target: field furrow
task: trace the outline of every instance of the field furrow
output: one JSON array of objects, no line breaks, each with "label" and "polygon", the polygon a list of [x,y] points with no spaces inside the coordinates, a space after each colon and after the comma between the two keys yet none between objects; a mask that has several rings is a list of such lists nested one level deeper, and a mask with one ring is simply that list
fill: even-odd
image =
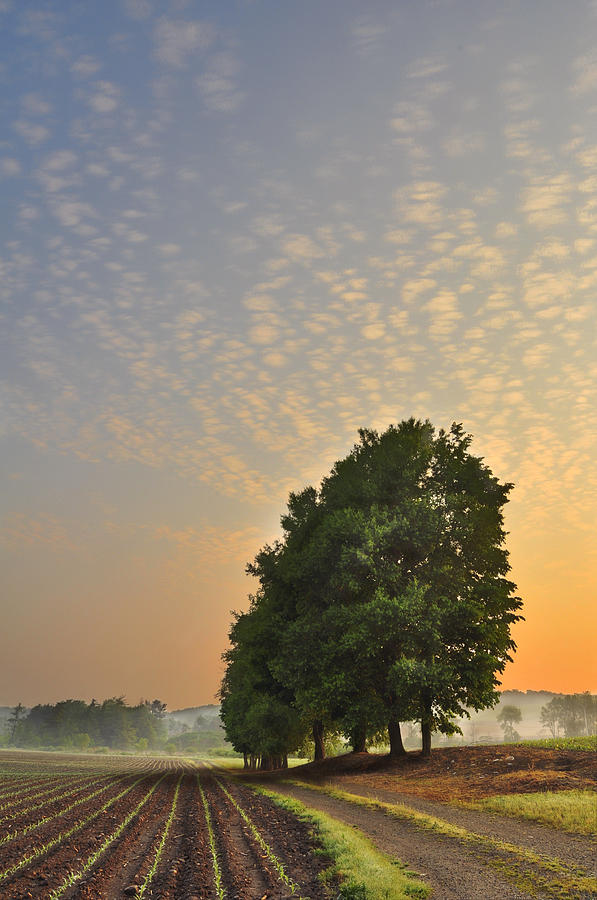
[{"label": "field furrow", "polygon": [[92,864],[86,866],[75,886],[63,893],[65,900],[72,896],[94,900],[101,898],[124,896],[127,889],[136,891],[149,867],[164,827],[175,789],[175,783],[171,776],[164,773],[151,777],[153,790],[143,798],[145,802],[138,806],[136,815],[125,817],[119,828],[128,817],[128,821],[115,837],[116,828],[109,834],[103,836],[103,851],[97,855]]},{"label": "field furrow", "polygon": [[73,810],[79,807],[83,808],[105,792],[116,786],[119,782],[112,782],[98,788],[91,793],[83,793],[83,796],[77,798],[67,805],[62,805],[55,811],[50,811],[39,818],[32,816],[32,820],[20,822],[9,830],[0,836],[0,848],[6,844],[17,839],[25,836],[36,830],[52,824],[57,820],[67,815]]},{"label": "field furrow", "polygon": [[63,868],[68,869],[72,857],[85,858],[96,849],[98,844],[114,828],[114,823],[122,820],[147,792],[147,777],[142,776],[109,799],[105,804],[83,816],[80,810],[74,811],[62,825],[61,831],[55,828],[48,833],[41,834],[37,832],[33,837],[21,839],[3,849],[11,854],[8,867],[0,869],[0,891],[3,899],[27,896],[27,891],[23,891],[23,885],[39,881],[46,887],[54,882]]},{"label": "field furrow", "polygon": [[67,790],[63,790],[43,799],[37,801],[33,805],[12,809],[0,817],[0,834],[2,833],[2,829],[11,828],[15,825],[20,825],[22,820],[26,817],[42,809],[48,814],[52,811],[53,806],[59,804],[63,804],[66,799],[77,795],[83,793],[91,787],[107,780],[107,776],[103,776],[93,779],[87,778],[80,781],[73,788],[72,783]]},{"label": "field furrow", "polygon": [[[129,896],[170,900],[238,900],[306,898],[323,900],[329,896],[318,876],[330,861],[313,853],[313,841],[307,825],[248,788],[193,761],[173,758],[125,758],[40,754],[21,757],[22,771],[10,787],[21,807],[5,813],[0,838],[0,895],[3,900],[76,900],[96,900]],[[31,780],[24,777],[35,773],[35,789]],[[51,783],[42,791],[38,785]]]}]

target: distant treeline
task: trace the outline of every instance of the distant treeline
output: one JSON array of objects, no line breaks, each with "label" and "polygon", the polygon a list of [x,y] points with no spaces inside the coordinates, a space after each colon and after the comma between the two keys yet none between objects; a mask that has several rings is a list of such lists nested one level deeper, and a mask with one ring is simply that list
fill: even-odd
[{"label": "distant treeline", "polygon": [[54,704],[38,705],[27,711],[20,703],[14,708],[5,723],[4,743],[10,746],[71,748],[81,750],[101,746],[113,749],[129,749],[144,750],[161,746],[168,735],[164,720],[165,705],[158,700],[144,701],[134,706],[128,706],[123,697],[113,697],[99,703],[94,699],[89,704],[84,701],[70,699]]},{"label": "distant treeline", "polygon": [[556,695],[546,705],[541,708],[540,716],[543,727],[549,730],[553,738],[557,738],[562,734],[567,737],[588,736],[596,733],[597,705],[597,696],[592,695],[588,692],[571,695]]}]

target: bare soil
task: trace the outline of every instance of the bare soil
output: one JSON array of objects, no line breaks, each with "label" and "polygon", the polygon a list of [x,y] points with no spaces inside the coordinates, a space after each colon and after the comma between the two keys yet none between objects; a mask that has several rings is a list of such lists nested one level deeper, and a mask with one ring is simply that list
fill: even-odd
[{"label": "bare soil", "polygon": [[[155,874],[142,896],[167,900],[205,900],[217,897],[207,824],[197,778],[198,773],[209,805],[217,846],[217,853],[226,897],[236,900],[285,900],[293,895],[290,887],[280,876],[279,867],[264,851],[254,833],[220,785],[220,780],[249,818],[291,881],[299,885],[301,896],[323,900],[330,895],[318,877],[331,861],[314,852],[317,848],[307,826],[288,813],[248,789],[190,764],[173,767],[169,761],[157,765],[148,759],[146,769],[134,761],[127,772],[127,760],[122,760],[121,772],[111,768],[112,783],[107,791],[58,817],[57,803],[51,798],[46,808],[51,820],[23,835],[10,836],[10,832],[32,823],[27,813],[10,821],[10,829],[0,827],[0,895],[3,900],[46,898],[62,885],[71,872],[76,874],[155,784],[154,792],[127,826],[84,875],[60,895],[66,900],[135,897],[151,869],[171,810],[177,782],[182,775],[175,812]],[[27,862],[28,857],[99,809],[142,774],[143,780],[113,805],[71,836]],[[11,866],[25,863],[17,872],[1,877]],[[44,809],[35,812],[37,818],[43,816]],[[67,797],[64,807],[73,801]]]},{"label": "bare soil", "polygon": [[331,778],[347,778],[372,788],[395,791],[441,801],[474,799],[503,794],[580,789],[597,789],[597,770],[595,754],[585,751],[563,751],[520,746],[486,745],[471,747],[434,749],[430,757],[424,758],[417,752],[411,752],[400,758],[392,760],[387,756],[366,753],[350,754],[301,766],[292,770],[294,775],[306,780],[322,781]]}]

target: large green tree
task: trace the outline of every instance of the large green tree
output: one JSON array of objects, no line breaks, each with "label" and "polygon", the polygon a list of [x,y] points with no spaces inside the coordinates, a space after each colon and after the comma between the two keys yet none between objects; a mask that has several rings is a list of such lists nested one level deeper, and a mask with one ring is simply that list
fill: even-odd
[{"label": "large green tree", "polygon": [[[453,718],[466,714],[466,708],[482,709],[497,702],[499,678],[515,646],[510,633],[511,625],[519,619],[520,599],[514,596],[515,585],[505,577],[509,570],[502,513],[512,484],[500,484],[480,458],[469,453],[471,439],[458,424],[436,434],[430,423],[409,419],[383,433],[360,431],[360,441],[345,459],[337,463],[321,488],[320,503],[329,510],[348,507],[362,515],[363,523],[359,545],[350,544],[341,562],[340,582],[352,583],[357,600],[352,606],[352,624],[346,625],[344,641],[354,641],[354,658],[358,665],[363,661],[376,672],[380,698],[389,714],[390,739],[397,718],[420,720],[424,755],[430,752],[432,731],[454,732]],[[398,735],[394,752],[401,750]]]},{"label": "large green tree", "polygon": [[[335,465],[318,492],[313,487],[291,495],[282,522],[283,540],[262,549],[247,570],[260,579],[260,589],[249,614],[250,631],[234,633],[223,696],[238,725],[252,698],[266,695],[282,702],[312,724],[317,756],[323,753],[323,726],[344,731],[356,749],[364,749],[366,739],[386,724],[392,754],[404,753],[399,722],[418,720],[421,724],[423,754],[430,753],[432,731],[454,732],[454,718],[497,703],[499,678],[515,646],[509,631],[522,605],[510,580],[502,512],[512,485],[500,484],[480,458],[469,453],[471,439],[458,424],[436,433],[431,423],[410,419],[381,433],[363,429],[353,450]],[[258,623],[260,638],[252,643],[245,637]],[[254,673],[239,679],[239,671]],[[248,734],[250,716],[243,727]]]}]

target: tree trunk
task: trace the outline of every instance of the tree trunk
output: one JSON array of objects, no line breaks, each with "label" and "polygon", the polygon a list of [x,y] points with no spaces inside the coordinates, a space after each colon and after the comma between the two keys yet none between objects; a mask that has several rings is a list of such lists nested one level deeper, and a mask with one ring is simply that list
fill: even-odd
[{"label": "tree trunk", "polygon": [[282,768],[287,769],[288,769],[288,757],[285,753],[283,757]]},{"label": "tree trunk", "polygon": [[397,757],[405,755],[406,753],[402,740],[400,727],[400,723],[393,719],[388,722],[388,728],[390,743],[390,757]]},{"label": "tree trunk", "polygon": [[430,721],[425,721],[421,723],[422,745],[421,755],[428,758],[431,754],[431,739],[432,733]]},{"label": "tree trunk", "polygon": [[313,738],[315,746],[314,757],[314,761],[322,760],[325,758],[324,735],[324,727],[322,721],[316,720],[313,724]]},{"label": "tree trunk", "polygon": [[423,698],[423,712],[421,720],[421,727],[422,743],[421,756],[428,757],[431,755],[432,717],[432,707],[431,700],[427,698]]},{"label": "tree trunk", "polygon": [[249,767],[249,760],[247,752],[243,752],[243,765],[244,769],[248,769]]},{"label": "tree trunk", "polygon": [[366,752],[366,724],[361,724],[354,729],[351,735],[352,750],[356,753]]}]

